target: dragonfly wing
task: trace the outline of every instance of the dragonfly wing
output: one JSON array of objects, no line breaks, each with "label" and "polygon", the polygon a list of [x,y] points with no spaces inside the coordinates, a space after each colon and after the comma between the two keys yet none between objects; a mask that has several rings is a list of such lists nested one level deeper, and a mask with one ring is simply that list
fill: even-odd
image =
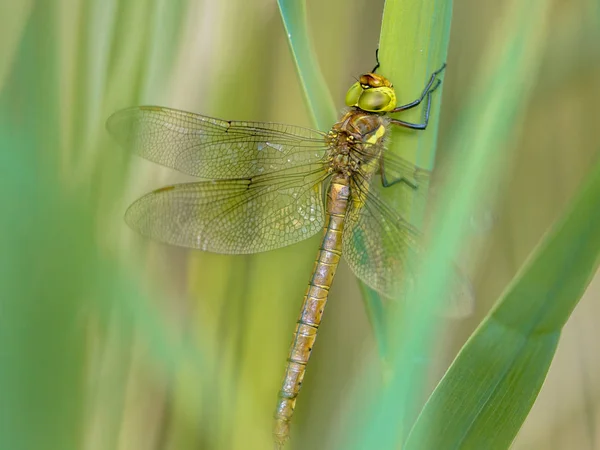
[{"label": "dragonfly wing", "polygon": [[[351,187],[352,204],[347,214],[347,219],[343,239],[343,249],[346,260],[356,276],[372,288],[387,297],[395,298],[402,294],[406,283],[413,283],[422,253],[420,232],[406,220],[384,200],[380,192],[383,188],[377,179],[368,187],[368,181],[357,176]],[[472,312],[474,301],[473,294],[469,280],[455,267],[450,284],[449,295],[441,307],[442,313],[447,316],[456,317],[464,317]]]},{"label": "dragonfly wing", "polygon": [[130,226],[141,234],[169,244],[212,252],[230,254],[245,254],[266,251],[289,245],[308,238],[323,229],[324,213],[321,191],[322,181],[327,175],[319,167],[310,173],[290,173],[262,176],[248,179],[225,180],[188,183],[164,187],[148,194],[138,200],[128,209],[125,219]]},{"label": "dragonfly wing", "polygon": [[351,183],[351,203],[347,213],[343,239],[343,253],[354,274],[369,286],[387,297],[395,297],[401,292],[402,284],[408,277],[412,279],[410,258],[416,258],[419,252],[419,232],[402,218],[396,215],[383,203],[381,199],[370,192],[366,183],[356,177]]},{"label": "dragonfly wing", "polygon": [[326,148],[323,132],[288,125],[271,123],[227,121],[163,107],[141,106],[118,111],[107,120],[107,130],[124,147],[146,159],[196,177],[214,179],[245,178],[286,168],[319,162],[324,156]]},{"label": "dragonfly wing", "polygon": [[425,194],[428,190],[421,187],[428,185],[431,177],[431,172],[417,166],[403,158],[386,151],[382,156],[382,167],[384,171],[385,177],[388,183],[395,183],[402,181],[408,186],[412,187],[411,191],[413,195]]}]

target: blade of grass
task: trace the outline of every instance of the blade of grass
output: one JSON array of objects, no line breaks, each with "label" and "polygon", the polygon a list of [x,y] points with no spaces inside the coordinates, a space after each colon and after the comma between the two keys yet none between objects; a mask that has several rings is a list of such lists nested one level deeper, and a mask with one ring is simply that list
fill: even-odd
[{"label": "blade of grass", "polygon": [[318,129],[327,131],[335,121],[337,116],[337,112],[330,92],[327,87],[315,56],[312,43],[309,37],[306,16],[306,1],[290,0],[277,0],[284,26],[286,30],[290,47],[295,63],[309,111]]},{"label": "blade of grass", "polygon": [[495,307],[470,338],[430,398],[410,435],[405,448],[410,449],[505,449],[510,445],[530,410],[543,383],[556,350],[562,329],[600,264],[600,211],[597,207],[600,202],[600,166],[599,162],[567,214],[557,223],[532,255]]},{"label": "blade of grass", "polygon": [[[391,80],[397,91],[399,104],[408,103],[419,96],[429,77],[435,70],[439,69],[446,60],[449,41],[452,10],[452,2],[448,0],[433,0],[418,2],[403,0],[386,0],[382,24],[379,48],[380,67],[378,71]],[[437,136],[437,123],[440,110],[442,84],[435,95],[429,125],[425,133],[408,132],[398,127],[393,127],[391,141],[388,150],[425,169],[433,169]],[[416,108],[402,113],[402,119],[416,123],[422,122],[422,108]]]}]

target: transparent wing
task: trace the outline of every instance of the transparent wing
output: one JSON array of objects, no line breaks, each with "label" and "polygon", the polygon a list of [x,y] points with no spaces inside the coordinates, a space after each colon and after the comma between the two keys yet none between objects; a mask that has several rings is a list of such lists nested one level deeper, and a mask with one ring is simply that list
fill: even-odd
[{"label": "transparent wing", "polygon": [[[424,183],[427,187],[431,177],[431,171],[420,167],[409,161],[399,156],[387,151],[383,151],[379,161],[375,168],[374,172],[379,175],[383,175],[388,184],[397,184],[402,181],[404,185],[411,188],[411,195],[419,195],[427,192],[427,189],[419,189]],[[357,152],[365,159],[369,160],[371,156],[369,151],[364,151],[364,153],[360,154],[360,149],[353,150]]]},{"label": "transparent wing", "polygon": [[391,297],[398,294],[406,277],[412,277],[410,270],[414,265],[415,260],[409,266],[409,259],[418,257],[420,236],[418,231],[404,219],[394,213],[378,196],[373,194],[372,187],[368,186],[366,179],[356,176],[352,178],[351,189],[351,203],[347,213],[343,239],[343,253],[355,275],[372,288],[384,295]]},{"label": "transparent wing", "polygon": [[[419,167],[397,155],[394,155],[388,152],[383,152],[382,159],[382,166],[384,170],[386,179],[389,182],[400,180],[405,181],[407,185],[418,188],[425,184],[429,183],[431,176],[431,172],[425,169]],[[427,192],[427,189],[412,189],[411,191],[413,195],[419,195]]]},{"label": "transparent wing", "polygon": [[201,178],[220,179],[245,178],[264,173],[270,173],[281,169],[319,162],[324,156],[326,149],[323,133],[309,129],[282,124],[268,123],[227,121],[163,107],[141,106],[118,111],[107,120],[107,130],[123,146],[144,158],[187,174]]},{"label": "transparent wing", "polygon": [[[383,188],[377,176],[370,186],[367,178],[357,176],[353,178],[351,187],[352,199],[348,213],[343,238],[343,249],[346,260],[357,277],[384,296],[394,297],[403,291],[404,283],[413,283],[422,252],[420,232],[409,223],[393,208],[384,199],[382,192]],[[447,301],[442,305],[443,313],[455,317],[462,317],[471,313],[474,301],[470,283],[457,269],[452,281]]]},{"label": "transparent wing", "polygon": [[311,172],[295,173],[291,171],[245,179],[198,182],[168,186],[152,192],[139,199],[128,209],[125,219],[130,226],[141,234],[166,243],[218,253],[237,254],[255,253],[283,247],[308,238],[322,229],[324,221],[323,201],[321,194],[322,181],[328,175],[317,165]]}]

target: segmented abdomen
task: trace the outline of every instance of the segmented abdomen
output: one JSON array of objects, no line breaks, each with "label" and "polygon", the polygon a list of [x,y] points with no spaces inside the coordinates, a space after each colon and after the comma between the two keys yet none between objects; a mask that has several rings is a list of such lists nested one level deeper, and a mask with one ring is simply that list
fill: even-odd
[{"label": "segmented abdomen", "polygon": [[341,257],[343,228],[350,192],[348,177],[341,174],[335,174],[332,178],[328,193],[326,219],[323,237],[312,275],[304,299],[289,353],[283,384],[279,394],[275,417],[274,435],[276,443],[281,445],[288,439],[290,423],[298,394],[300,390],[306,369],[315,341],[332,282]]}]

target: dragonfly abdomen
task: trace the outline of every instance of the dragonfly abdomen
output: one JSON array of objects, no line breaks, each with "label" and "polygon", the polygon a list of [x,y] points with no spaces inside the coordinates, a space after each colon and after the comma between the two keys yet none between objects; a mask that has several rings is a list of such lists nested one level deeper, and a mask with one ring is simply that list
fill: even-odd
[{"label": "dragonfly abdomen", "polygon": [[286,442],[289,437],[290,422],[305,373],[307,364],[311,354],[328,297],[329,290],[342,254],[342,238],[346,211],[350,194],[349,179],[345,174],[335,174],[332,179],[328,194],[326,220],[322,242],[315,263],[312,276],[306,292],[290,349],[285,374],[276,409],[274,433],[275,441],[280,445]]}]

